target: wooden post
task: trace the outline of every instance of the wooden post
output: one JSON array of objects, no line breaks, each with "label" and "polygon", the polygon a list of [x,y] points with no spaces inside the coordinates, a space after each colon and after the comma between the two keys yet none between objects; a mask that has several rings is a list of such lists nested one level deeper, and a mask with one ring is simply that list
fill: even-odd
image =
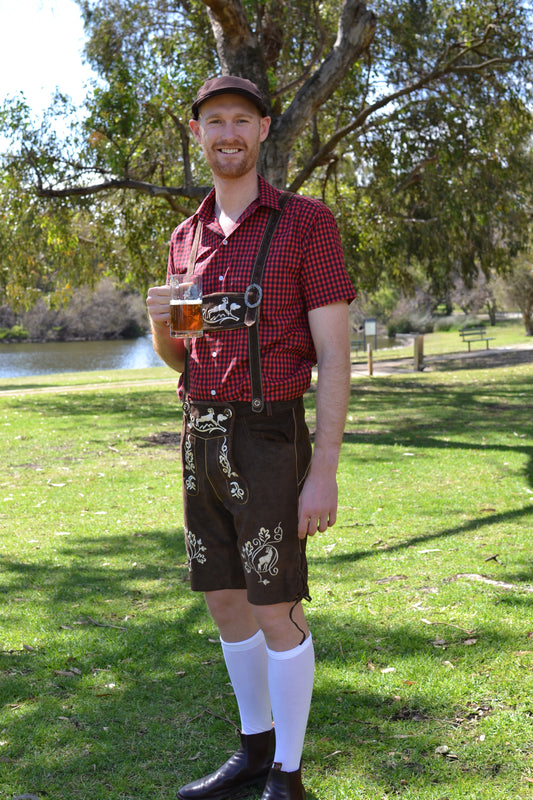
[{"label": "wooden post", "polygon": [[367,345],[368,365],[368,372],[369,376],[373,376],[373,350],[372,343],[368,343]]},{"label": "wooden post", "polygon": [[416,334],[414,341],[414,367],[415,371],[422,371],[424,367],[423,366],[423,342],[424,338],[422,334]]}]

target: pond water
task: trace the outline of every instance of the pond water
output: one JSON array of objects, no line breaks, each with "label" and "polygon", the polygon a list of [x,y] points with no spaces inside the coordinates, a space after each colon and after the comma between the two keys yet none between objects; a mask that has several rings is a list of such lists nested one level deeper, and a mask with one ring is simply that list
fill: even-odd
[{"label": "pond water", "polygon": [[[28,343],[0,344],[0,379],[58,373],[121,369],[151,368],[164,365],[161,359],[153,352],[151,335],[132,340],[115,340],[80,342]],[[377,344],[378,349],[394,346],[396,341],[378,337]],[[361,338],[356,351],[358,358],[366,357]],[[374,345],[374,337],[368,338]]]},{"label": "pond water", "polygon": [[145,368],[163,366],[163,361],[153,352],[151,335],[132,340],[118,340],[79,342],[31,343],[0,344],[0,379],[5,378],[84,371]]}]

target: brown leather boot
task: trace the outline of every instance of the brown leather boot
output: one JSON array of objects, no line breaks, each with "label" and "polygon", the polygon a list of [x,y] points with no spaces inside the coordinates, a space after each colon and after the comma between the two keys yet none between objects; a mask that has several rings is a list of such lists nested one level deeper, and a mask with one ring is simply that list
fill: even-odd
[{"label": "brown leather boot", "polygon": [[240,734],[241,740],[241,745],[238,751],[216,771],[181,788],[177,795],[178,800],[222,800],[228,798],[241,789],[255,785],[264,785],[273,761],[275,746],[275,736],[273,729],[262,733],[250,735]]},{"label": "brown leather boot", "polygon": [[267,781],[261,800],[306,800],[307,795],[303,786],[301,776],[301,768],[293,772],[282,772],[277,765],[270,770]]}]

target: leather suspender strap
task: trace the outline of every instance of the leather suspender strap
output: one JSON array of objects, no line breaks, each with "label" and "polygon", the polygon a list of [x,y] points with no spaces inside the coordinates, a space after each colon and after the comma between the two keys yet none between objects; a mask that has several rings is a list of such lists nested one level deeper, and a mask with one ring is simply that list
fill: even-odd
[{"label": "leather suspender strap", "polygon": [[254,412],[259,413],[264,409],[264,402],[261,369],[259,331],[259,309],[262,297],[261,283],[271,242],[284,210],[291,196],[291,192],[284,192],[279,199],[279,208],[271,211],[252,270],[251,280],[244,296],[246,307],[245,324],[248,328],[248,343],[252,406]]},{"label": "leather suspender strap", "polygon": [[202,221],[198,219],[193,240],[189,257],[189,262],[188,266],[187,275],[193,274],[196,262],[198,248],[201,236],[202,228]]},{"label": "leather suspender strap", "polygon": [[[195,266],[202,229],[202,221],[198,219],[189,257],[189,261],[187,275],[193,274]],[[185,339],[185,354],[183,378],[184,401],[187,401],[189,389],[189,362],[190,340]]]},{"label": "leather suspender strap", "polygon": [[270,213],[255,260],[250,280],[250,284],[245,291],[245,303],[247,307],[245,319],[245,325],[249,327],[254,324],[258,316],[258,310],[262,297],[261,283],[268,254],[273,236],[283,213],[285,207],[291,195],[291,192],[284,192],[279,199],[279,209],[273,209]]}]

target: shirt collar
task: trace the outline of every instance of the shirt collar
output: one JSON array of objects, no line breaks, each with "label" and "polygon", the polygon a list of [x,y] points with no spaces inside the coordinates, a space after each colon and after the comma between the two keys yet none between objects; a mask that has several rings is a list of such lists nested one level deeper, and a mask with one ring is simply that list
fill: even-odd
[{"label": "shirt collar", "polygon": [[[259,174],[258,179],[259,195],[249,208],[251,214],[257,207],[264,206],[270,208],[278,208],[281,191],[275,188],[270,184]],[[201,219],[204,224],[208,224],[214,221],[215,215],[215,189],[213,188],[202,202],[193,218],[196,219]]]}]

